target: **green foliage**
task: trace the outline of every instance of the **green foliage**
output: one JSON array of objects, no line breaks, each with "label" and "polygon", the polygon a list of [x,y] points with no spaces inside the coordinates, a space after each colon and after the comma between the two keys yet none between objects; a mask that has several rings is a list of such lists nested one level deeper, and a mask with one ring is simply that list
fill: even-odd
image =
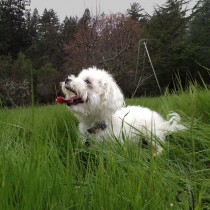
[{"label": "green foliage", "polygon": [[1,109],[4,105],[4,102],[3,97],[0,92],[0,107]]},{"label": "green foliage", "polygon": [[58,17],[54,10],[50,9],[50,10],[45,9],[42,16],[41,15],[39,24],[40,23],[38,31],[38,35],[39,39],[37,41],[37,49],[39,53],[39,57],[41,58],[41,63],[44,64],[46,63],[44,62],[48,62],[52,63],[55,68],[59,67],[62,53],[62,48],[60,40],[61,39],[60,32],[60,25]]},{"label": "green foliage", "polygon": [[16,106],[25,105],[29,104],[31,100],[30,95],[30,84],[32,69],[32,65],[30,60],[26,58],[25,54],[20,53],[15,61],[10,58],[12,57],[2,56],[0,59],[0,76],[1,74],[0,83],[0,90],[1,100],[4,105]]},{"label": "green foliage", "polygon": [[38,32],[40,20],[40,16],[37,9],[35,8],[32,14],[29,12],[27,12],[26,17],[26,27],[28,31],[28,33],[29,33],[32,40],[32,42],[36,40],[38,37]]},{"label": "green foliage", "polygon": [[38,75],[35,75],[37,79],[36,80],[37,82],[36,87],[36,91],[38,98],[39,101],[43,103],[47,103],[49,100],[50,98],[50,101],[54,101],[56,96],[55,93],[55,88],[57,84],[59,84],[58,78],[60,74],[59,73],[53,66],[51,63],[47,63],[41,67],[38,73]]},{"label": "green foliage", "polygon": [[210,133],[210,99],[208,90],[203,90],[191,85],[188,91],[178,94],[173,94],[155,98],[128,100],[128,104],[144,105],[151,107],[165,115],[172,110],[179,112],[182,116],[183,122],[189,129],[188,131],[176,133],[169,137],[162,156],[153,158],[149,147],[145,148],[127,141],[121,146],[115,139],[111,142],[100,142],[92,143],[90,147],[81,144],[77,131],[77,122],[71,114],[64,106],[48,106],[7,110],[0,110],[0,178],[1,182],[0,199],[0,209],[8,210],[15,209],[96,209],[155,209],[159,210],[168,209],[208,209],[209,204],[210,184],[209,179],[210,175],[209,164],[210,155],[209,151],[210,147],[209,137]]},{"label": "green foliage", "polygon": [[45,65],[40,68],[40,73],[39,71],[40,75],[40,81],[46,82],[49,81],[50,78],[54,76],[56,77],[57,72],[58,73],[51,63],[46,63]]},{"label": "green foliage", "polygon": [[192,40],[192,42],[196,44],[200,44],[200,46],[210,46],[210,42],[208,38],[208,36],[210,32],[209,26],[210,22],[210,2],[207,0],[200,0],[194,8],[193,12],[191,16],[192,19],[190,23],[190,36]]},{"label": "green foliage", "polygon": [[6,78],[10,76],[11,74],[11,70],[13,65],[13,61],[11,57],[7,56],[5,56],[1,55],[0,58],[0,78]]},{"label": "green foliage", "polygon": [[26,56],[24,54],[20,53],[19,52],[18,57],[15,61],[13,67],[13,74],[17,81],[18,80],[19,80],[24,78],[30,80],[31,78],[31,74],[32,64],[30,60],[31,59],[26,58]]},{"label": "green foliage", "polygon": [[5,0],[1,0],[0,5],[0,32],[1,36],[0,41],[0,54],[6,55],[10,55],[14,57],[21,51],[26,49],[29,45],[29,38],[25,25],[25,18],[24,18],[26,11],[27,5],[28,7],[29,2],[25,0],[8,0],[10,1]]},{"label": "green foliage", "polygon": [[139,3],[134,2],[134,3],[131,4],[131,8],[127,10],[128,15],[130,15],[130,17],[134,20],[138,21],[140,18],[144,17],[144,14],[143,16],[142,11],[144,11],[144,10]]},{"label": "green foliage", "polygon": [[86,29],[88,25],[89,24],[91,19],[90,10],[87,8],[86,8],[82,17],[79,22],[79,25],[81,25]]},{"label": "green foliage", "polygon": [[66,17],[65,18],[62,25],[61,26],[62,35],[63,43],[67,43],[71,38],[73,38],[76,32],[77,28],[77,20],[78,22],[77,18],[71,17],[70,18]]},{"label": "green foliage", "polygon": [[203,65],[209,67],[210,65],[210,58],[209,60],[210,54],[210,42],[209,38],[210,30],[209,24],[210,26],[210,4],[209,0],[200,0],[195,7],[191,16],[191,19],[189,27],[190,28],[189,39],[189,53],[192,58],[192,59],[196,60],[202,64]]},{"label": "green foliage", "polygon": [[151,42],[149,42],[149,47],[153,62],[158,75],[160,82],[162,88],[172,85],[172,81],[173,75],[179,73],[182,77],[186,77],[187,69],[185,65],[186,56],[185,55],[185,35],[187,28],[186,8],[185,10],[182,9],[183,5],[183,1],[170,0],[165,3],[164,7],[160,7],[156,9],[154,14],[149,21],[146,26],[145,32],[147,37],[151,39]]}]

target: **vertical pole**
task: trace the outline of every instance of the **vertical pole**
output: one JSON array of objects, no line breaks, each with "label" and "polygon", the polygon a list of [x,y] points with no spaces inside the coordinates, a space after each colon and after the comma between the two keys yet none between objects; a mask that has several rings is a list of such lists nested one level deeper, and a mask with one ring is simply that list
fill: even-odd
[{"label": "vertical pole", "polygon": [[144,44],[147,55],[151,65],[155,78],[159,89],[160,93],[162,93],[160,85],[155,71],[150,57],[146,44],[145,40],[144,43]]},{"label": "vertical pole", "polygon": [[140,53],[140,46],[141,40],[139,40],[138,45],[138,50],[137,59],[136,68],[135,75],[134,82],[135,84],[137,79],[137,75],[139,64],[139,62],[140,58],[139,59]]}]

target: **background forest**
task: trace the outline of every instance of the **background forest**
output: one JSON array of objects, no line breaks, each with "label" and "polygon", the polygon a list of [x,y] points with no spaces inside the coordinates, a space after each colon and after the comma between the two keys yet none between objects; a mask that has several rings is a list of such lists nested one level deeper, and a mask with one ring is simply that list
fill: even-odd
[{"label": "background forest", "polygon": [[210,66],[210,0],[199,0],[193,9],[189,11],[187,6],[189,2],[182,0],[167,0],[165,4],[156,8],[152,16],[148,15],[139,3],[134,3],[127,9],[127,13],[91,15],[89,9],[85,10],[81,18],[70,16],[61,21],[53,9],[45,9],[43,14],[39,14],[37,9],[30,11],[30,0],[0,0],[0,106],[15,106],[30,105],[32,96],[34,97],[36,103],[51,103],[55,101],[56,94],[60,94],[59,84],[68,74],[76,74],[82,69],[93,65],[107,70],[112,73],[127,97],[147,95],[160,95],[159,89],[145,49],[146,44],[156,73],[161,90],[177,90],[177,81],[185,88],[192,81],[209,84],[210,78],[207,70]]}]

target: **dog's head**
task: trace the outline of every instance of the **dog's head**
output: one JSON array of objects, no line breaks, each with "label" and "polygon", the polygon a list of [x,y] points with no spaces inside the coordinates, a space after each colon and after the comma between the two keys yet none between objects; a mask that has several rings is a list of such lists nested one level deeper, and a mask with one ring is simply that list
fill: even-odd
[{"label": "dog's head", "polygon": [[61,83],[62,87],[62,90],[69,102],[68,101],[67,105],[72,111],[86,115],[90,114],[93,115],[94,113],[98,115],[102,113],[112,114],[122,107],[124,103],[124,98],[122,93],[120,89],[110,74],[103,70],[100,70],[94,67],[93,68],[85,69],[76,77],[73,75],[69,76],[65,81]]}]

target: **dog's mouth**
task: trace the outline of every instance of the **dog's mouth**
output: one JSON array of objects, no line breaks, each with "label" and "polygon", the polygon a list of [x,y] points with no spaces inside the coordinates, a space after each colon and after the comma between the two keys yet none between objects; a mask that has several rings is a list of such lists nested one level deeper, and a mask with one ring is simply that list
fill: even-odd
[{"label": "dog's mouth", "polygon": [[81,97],[80,97],[76,95],[65,99],[66,101],[66,105],[69,106],[77,105],[83,103],[84,103],[84,102]]},{"label": "dog's mouth", "polygon": [[68,97],[65,98],[65,99],[61,97],[63,99],[57,99],[57,102],[60,103],[64,103],[68,106],[78,105],[79,104],[84,103],[84,99],[83,101],[82,97],[79,96],[79,94],[77,94],[77,92],[68,85],[65,85],[66,90],[67,88],[69,95],[68,93]]},{"label": "dog's mouth", "polygon": [[57,97],[56,102],[60,104],[63,104],[64,103],[68,106],[77,105],[83,103],[84,103],[84,102],[81,97],[80,97],[76,95],[74,96],[73,96],[66,98],[60,97],[62,96]]}]

